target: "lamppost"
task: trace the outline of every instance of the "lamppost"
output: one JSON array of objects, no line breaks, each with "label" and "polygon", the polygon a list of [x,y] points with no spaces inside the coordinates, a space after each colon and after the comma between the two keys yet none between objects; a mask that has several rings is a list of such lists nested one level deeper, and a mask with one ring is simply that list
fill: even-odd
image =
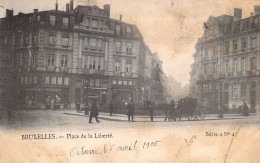
[{"label": "lamppost", "polygon": [[86,102],[85,115],[88,115],[88,92],[89,82],[87,78],[85,81],[85,86],[87,87],[86,98]]}]

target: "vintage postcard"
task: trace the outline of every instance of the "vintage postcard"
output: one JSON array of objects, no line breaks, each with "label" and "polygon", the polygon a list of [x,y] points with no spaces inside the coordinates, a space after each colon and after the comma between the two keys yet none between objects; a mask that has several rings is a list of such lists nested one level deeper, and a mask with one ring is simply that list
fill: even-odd
[{"label": "vintage postcard", "polygon": [[0,0],[0,162],[6,163],[21,162],[57,163],[102,162],[110,163],[117,162],[163,162],[205,163],[216,162],[231,163],[235,162],[250,163],[260,163],[260,13],[260,1],[256,0],[108,0],[43,0],[39,1],[29,0]]}]

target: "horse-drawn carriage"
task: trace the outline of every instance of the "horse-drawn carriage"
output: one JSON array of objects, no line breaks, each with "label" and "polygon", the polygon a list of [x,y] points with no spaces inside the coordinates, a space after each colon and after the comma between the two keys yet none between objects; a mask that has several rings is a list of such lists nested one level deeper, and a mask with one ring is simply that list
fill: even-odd
[{"label": "horse-drawn carriage", "polygon": [[197,99],[195,98],[185,98],[178,100],[178,102],[177,107],[175,107],[174,111],[170,112],[169,119],[172,120],[176,121],[177,120],[181,120],[182,117],[186,117],[189,120],[203,120],[205,118],[206,114],[206,113],[201,110],[197,108]]}]

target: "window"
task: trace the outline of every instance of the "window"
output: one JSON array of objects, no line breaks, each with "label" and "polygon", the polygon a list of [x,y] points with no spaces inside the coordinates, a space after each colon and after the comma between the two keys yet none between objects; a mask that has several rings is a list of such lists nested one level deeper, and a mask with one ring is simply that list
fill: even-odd
[{"label": "window", "polygon": [[121,52],[122,47],[122,43],[120,42],[116,42],[116,52]]},{"label": "window", "polygon": [[24,76],[21,76],[21,82],[23,85],[24,81]]},{"label": "window", "polygon": [[53,44],[52,45],[56,44],[56,36],[54,35],[50,35],[49,38],[49,44]]},{"label": "window", "polygon": [[86,36],[84,39],[84,47],[87,48],[88,48],[88,38]]},{"label": "window", "polygon": [[118,85],[122,85],[122,81],[120,79],[118,82]]},{"label": "window", "polygon": [[66,55],[62,55],[61,58],[61,67],[67,67],[67,56]]},{"label": "window", "polygon": [[209,90],[209,85],[207,84],[203,84],[203,90]]},{"label": "window", "polygon": [[96,19],[92,19],[91,24],[92,22],[92,27],[95,27],[95,29],[98,25],[98,20]]},{"label": "window", "polygon": [[233,84],[233,98],[237,98],[238,96],[238,85],[235,81]]},{"label": "window", "polygon": [[132,51],[132,43],[127,43],[127,53],[131,53]]},{"label": "window", "polygon": [[120,72],[120,63],[122,63],[118,60],[116,60],[115,63],[115,72]]},{"label": "window", "polygon": [[69,18],[67,17],[63,17],[63,27],[68,28],[69,22]]},{"label": "window", "polygon": [[29,45],[29,41],[30,41],[29,35],[24,35],[24,39],[23,42],[24,40],[23,44],[25,45]]},{"label": "window", "polygon": [[52,77],[51,79],[51,83],[52,85],[56,85],[57,79],[57,77]]},{"label": "window", "polygon": [[24,82],[25,84],[29,84],[29,78],[30,77],[26,76],[24,78],[25,81]]},{"label": "window", "polygon": [[45,84],[50,84],[50,76],[45,76]]},{"label": "window", "polygon": [[35,66],[37,63],[36,64],[37,60],[37,55],[36,54],[32,54],[31,59],[31,65]]},{"label": "window", "polygon": [[228,83],[224,83],[224,90],[228,91],[229,89],[229,84]]},{"label": "window", "polygon": [[236,52],[238,49],[238,45],[237,40],[233,40],[233,52]]},{"label": "window", "polygon": [[123,81],[123,85],[127,85],[127,81]]},{"label": "window", "polygon": [[132,86],[134,84],[132,83],[134,82],[130,81],[129,80],[128,85]]},{"label": "window", "polygon": [[217,70],[217,64],[215,63],[213,63],[213,68],[212,72],[215,74]]},{"label": "window", "polygon": [[215,46],[213,48],[213,58],[217,57],[218,55],[218,48],[219,47]]},{"label": "window", "polygon": [[204,58],[208,59],[208,49],[206,47],[204,50]]},{"label": "window", "polygon": [[127,29],[127,36],[131,36],[132,34],[132,27],[128,26]]},{"label": "window", "polygon": [[233,72],[237,72],[238,66],[237,58],[234,58],[233,61]]},{"label": "window", "polygon": [[97,65],[98,63],[97,68],[98,70],[102,70],[103,69],[102,64],[103,66],[103,58],[99,57],[98,60],[98,61]]},{"label": "window", "polygon": [[117,83],[117,81],[115,80],[113,80],[113,85],[116,85]]},{"label": "window", "polygon": [[37,76],[33,76],[33,84],[37,84]]},{"label": "window", "polygon": [[67,35],[66,37],[62,37],[62,46],[64,46],[68,47],[69,45],[69,37]]},{"label": "window", "polygon": [[95,81],[95,85],[97,88],[100,84],[100,79],[96,79]]},{"label": "window", "polygon": [[68,77],[64,77],[64,85],[68,85],[69,81]]},{"label": "window", "polygon": [[90,41],[90,48],[92,49],[96,49],[97,47],[97,40],[95,38],[91,38]]},{"label": "window", "polygon": [[225,53],[229,53],[229,42],[227,40],[225,43]]},{"label": "window", "polygon": [[246,59],[247,58],[243,57],[241,59],[241,70],[242,72],[246,72]]},{"label": "window", "polygon": [[16,36],[15,34],[15,44],[19,46],[21,45],[21,34],[17,34]]},{"label": "window", "polygon": [[241,38],[241,49],[243,50],[247,48],[247,39],[245,38]]},{"label": "window", "polygon": [[50,24],[51,26],[55,26],[56,24],[56,17],[52,15],[51,14],[49,18],[50,20]]},{"label": "window", "polygon": [[63,80],[63,77],[58,77],[58,85],[62,85],[63,83],[62,84]]},{"label": "window", "polygon": [[127,73],[131,73],[132,64],[131,63],[127,63],[126,66],[126,71]]},{"label": "window", "polygon": [[90,59],[89,62],[89,69],[93,69],[93,71],[96,67],[96,60],[94,59]]},{"label": "window", "polygon": [[101,50],[102,48],[102,39],[99,39],[98,42],[98,49]]},{"label": "window", "polygon": [[116,25],[116,35],[121,35],[121,25]]},{"label": "window", "polygon": [[229,63],[228,59],[225,63],[225,72],[228,73],[229,73]]},{"label": "window", "polygon": [[94,86],[95,84],[95,80],[94,79],[90,79],[90,86]]},{"label": "window", "polygon": [[254,28],[258,26],[258,17],[255,17],[253,20],[252,24],[252,28]]},{"label": "window", "polygon": [[48,55],[47,64],[49,66],[54,66],[54,55]]},{"label": "window", "polygon": [[32,45],[36,45],[38,42],[38,35],[37,34],[33,34],[32,37]]},{"label": "window", "polygon": [[251,70],[255,70],[256,68],[256,58],[255,57],[251,57],[250,62],[251,63],[250,66]]},{"label": "window", "polygon": [[251,39],[251,48],[254,49],[255,49],[257,44],[256,41],[256,36],[252,36]]},{"label": "window", "polygon": [[241,97],[246,97],[246,84],[247,83],[243,82],[241,84]]}]

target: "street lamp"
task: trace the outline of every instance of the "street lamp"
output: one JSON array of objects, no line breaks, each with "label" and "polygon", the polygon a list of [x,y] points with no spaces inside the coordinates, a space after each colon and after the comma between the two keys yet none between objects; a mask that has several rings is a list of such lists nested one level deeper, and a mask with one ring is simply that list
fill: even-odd
[{"label": "street lamp", "polygon": [[87,88],[86,98],[86,102],[85,115],[88,115],[88,92],[89,82],[87,78],[85,81],[85,85]]}]

